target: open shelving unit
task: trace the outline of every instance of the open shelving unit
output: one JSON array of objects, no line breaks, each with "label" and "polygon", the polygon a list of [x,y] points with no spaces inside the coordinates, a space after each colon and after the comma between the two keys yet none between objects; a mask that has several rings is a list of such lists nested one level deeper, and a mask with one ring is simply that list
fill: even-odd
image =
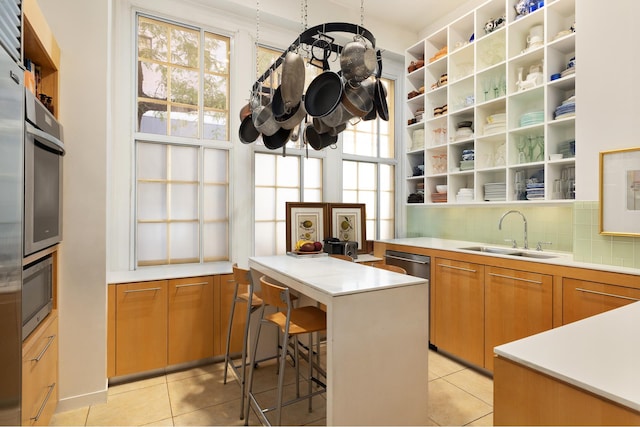
[{"label": "open shelving unit", "polygon": [[[416,91],[420,94],[405,101],[405,197],[417,204],[415,194],[423,194],[423,204],[436,204],[554,201],[572,200],[575,196],[575,111],[556,117],[556,111],[564,102],[567,109],[575,104],[575,18],[576,0],[549,0],[539,9],[520,16],[516,12],[512,0],[489,0],[468,13],[405,50],[405,87],[407,92]],[[458,123],[472,121],[472,135],[457,133]],[[485,31],[485,23],[503,17],[503,22],[491,31]],[[541,30],[541,40],[536,43],[530,41],[534,26]],[[468,156],[470,151],[474,154],[474,163],[461,163],[463,153]],[[409,64],[424,60],[424,66],[409,72]],[[436,191],[436,185],[448,188],[446,197]],[[466,197],[457,197],[463,188]]]}]

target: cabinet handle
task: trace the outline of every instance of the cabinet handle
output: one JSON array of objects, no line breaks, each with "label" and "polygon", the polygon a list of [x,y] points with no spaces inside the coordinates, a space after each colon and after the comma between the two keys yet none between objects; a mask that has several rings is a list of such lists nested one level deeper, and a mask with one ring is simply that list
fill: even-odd
[{"label": "cabinet handle", "polygon": [[198,286],[203,286],[208,284],[208,282],[197,282],[199,283],[186,284],[176,285],[175,287],[176,289],[181,288],[191,287]]},{"label": "cabinet handle", "polygon": [[55,382],[48,386],[49,389],[46,396],[37,413],[35,417],[31,417],[30,420],[37,422],[39,419],[55,387],[56,383]]},{"label": "cabinet handle", "polygon": [[438,266],[445,268],[455,269],[458,270],[475,273],[477,272],[476,270],[472,269],[465,268],[454,266],[443,264],[438,264]]},{"label": "cabinet handle", "polygon": [[533,280],[521,278],[505,275],[498,274],[494,273],[489,273],[490,276],[498,277],[503,278],[521,281],[529,283],[532,283],[541,285],[543,283],[540,281]]},{"label": "cabinet handle", "polygon": [[619,295],[608,293],[596,291],[580,288],[575,288],[575,290],[587,293],[595,294],[605,296],[611,297],[628,300],[635,301],[640,301],[640,299]]},{"label": "cabinet handle", "polygon": [[146,292],[151,291],[160,291],[161,289],[160,287],[157,287],[153,288],[138,289],[130,290],[125,290],[124,292],[125,294],[130,293]]},{"label": "cabinet handle", "polygon": [[46,345],[40,353],[36,357],[31,359],[32,362],[39,362],[47,351],[54,340],[56,336],[57,335],[52,335],[48,337],[48,341]]}]

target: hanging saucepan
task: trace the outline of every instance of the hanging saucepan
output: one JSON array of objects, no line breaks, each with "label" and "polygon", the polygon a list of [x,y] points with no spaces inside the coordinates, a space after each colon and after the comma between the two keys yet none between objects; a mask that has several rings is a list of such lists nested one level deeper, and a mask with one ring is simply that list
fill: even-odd
[{"label": "hanging saucepan", "polygon": [[358,86],[353,86],[350,82],[345,83],[345,86],[342,99],[342,103],[344,106],[353,116],[362,118],[374,108],[373,101],[368,88],[372,85],[371,81],[367,79],[362,81]]},{"label": "hanging saucepan", "polygon": [[288,142],[291,134],[291,129],[286,129],[280,128],[278,131],[271,135],[264,135],[263,133],[262,139],[265,146],[266,147],[273,150],[281,148]]},{"label": "hanging saucepan", "polygon": [[307,113],[303,102],[299,102],[293,109],[290,113],[280,116],[276,116],[276,121],[279,125],[281,127],[285,129],[293,129],[303,120]]},{"label": "hanging saucepan", "polygon": [[315,129],[318,134],[328,134],[332,136],[336,136],[340,133],[346,129],[346,123],[341,124],[335,127],[331,127],[325,124],[321,118],[313,118],[313,125]]},{"label": "hanging saucepan", "polygon": [[313,117],[322,117],[326,116],[334,110],[339,104],[342,96],[343,88],[342,78],[336,73],[332,71],[325,71],[314,78],[307,89],[304,99],[305,108],[308,114]]},{"label": "hanging saucepan", "polygon": [[273,135],[280,129],[280,125],[277,122],[272,111],[271,104],[256,109],[258,115],[255,117],[255,110],[252,116],[254,125],[257,130],[264,135],[269,136]]},{"label": "hanging saucepan", "polygon": [[341,101],[332,112],[318,119],[320,119],[327,127],[334,128],[348,121],[355,116],[346,107],[344,103]]},{"label": "hanging saucepan", "polygon": [[384,85],[380,80],[382,69],[382,60],[380,51],[377,51],[377,61],[378,69],[376,75],[375,87],[374,94],[374,105],[378,116],[383,120],[388,121],[389,117],[388,106],[386,97],[387,95]]},{"label": "hanging saucepan", "polygon": [[305,78],[305,67],[303,58],[297,53],[289,51],[286,55],[282,65],[282,82],[280,86],[282,99],[284,107],[284,112],[288,113],[294,109],[301,101],[304,90]]},{"label": "hanging saucepan", "polygon": [[274,91],[271,101],[271,107],[273,114],[276,119],[279,117],[283,116],[288,112],[285,108],[284,102],[281,95],[281,86],[277,86],[279,87]]},{"label": "hanging saucepan", "polygon": [[336,143],[338,138],[327,133],[319,134],[316,130],[312,124],[307,124],[304,133],[304,137],[306,142],[310,145],[316,150],[321,150],[327,147]]},{"label": "hanging saucepan", "polygon": [[376,52],[362,37],[356,36],[353,41],[347,43],[342,50],[340,58],[340,63],[342,74],[345,79],[353,84],[360,82],[371,76],[375,70],[376,64]]},{"label": "hanging saucepan", "polygon": [[239,128],[239,138],[242,143],[246,144],[253,143],[257,139],[260,134],[258,130],[254,126],[251,114],[250,114],[243,119]]},{"label": "hanging saucepan", "polygon": [[239,116],[241,121],[245,119],[244,118],[251,114],[251,107],[250,103],[248,103],[242,107],[240,111]]}]

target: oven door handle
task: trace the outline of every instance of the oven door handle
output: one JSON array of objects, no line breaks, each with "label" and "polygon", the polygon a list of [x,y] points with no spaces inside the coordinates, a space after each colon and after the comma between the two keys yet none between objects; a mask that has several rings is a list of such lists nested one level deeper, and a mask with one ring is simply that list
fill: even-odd
[{"label": "oven door handle", "polygon": [[63,142],[57,138],[42,131],[36,128],[32,125],[26,121],[26,132],[38,138],[38,142],[57,152],[58,153],[63,156],[65,155],[65,151]]}]

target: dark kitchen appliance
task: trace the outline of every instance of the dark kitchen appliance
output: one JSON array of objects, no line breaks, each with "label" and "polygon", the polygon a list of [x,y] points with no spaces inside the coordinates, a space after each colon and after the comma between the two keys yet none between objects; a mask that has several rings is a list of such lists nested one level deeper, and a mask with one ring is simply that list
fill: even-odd
[{"label": "dark kitchen appliance", "polygon": [[29,91],[25,89],[25,111],[26,115],[24,145],[24,255],[26,256],[58,243],[62,240],[62,159],[65,153],[64,146],[61,140],[62,136],[62,127],[40,101]]},{"label": "dark kitchen appliance", "polygon": [[52,302],[53,274],[53,269],[52,256],[48,255],[25,267],[23,272],[22,293],[22,340],[26,339],[29,335],[42,321],[52,310],[53,306]]},{"label": "dark kitchen appliance", "polygon": [[324,240],[324,246],[323,244],[324,252],[331,254],[341,254],[349,256],[354,259],[357,259],[358,247],[358,243],[350,241],[341,241],[335,238],[329,238]]},{"label": "dark kitchen appliance", "polygon": [[[428,256],[409,253],[391,250],[386,250],[385,257],[385,263],[387,264],[399,266],[405,269],[409,275],[424,278],[430,281],[430,257]],[[430,342],[429,344],[430,348],[435,348]],[[430,294],[430,282],[428,288]]]}]

